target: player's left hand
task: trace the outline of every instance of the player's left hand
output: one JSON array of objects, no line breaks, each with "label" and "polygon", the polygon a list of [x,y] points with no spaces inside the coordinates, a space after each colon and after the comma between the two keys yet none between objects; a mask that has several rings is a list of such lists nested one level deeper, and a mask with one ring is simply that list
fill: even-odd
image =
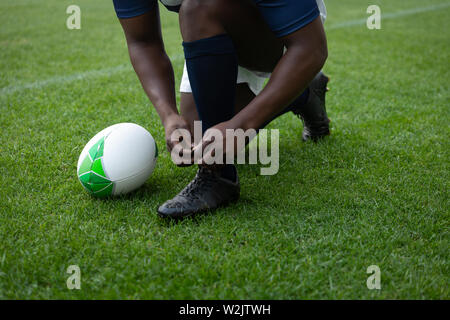
[{"label": "player's left hand", "polygon": [[[192,149],[193,161],[198,164],[204,164],[208,165],[228,163],[234,160],[237,154],[245,148],[245,138],[238,139],[236,133],[238,129],[231,120],[229,120],[218,124],[208,129],[204,134],[201,142],[195,145]],[[227,136],[227,130],[228,132],[228,139]],[[200,157],[196,155],[202,155]]]}]

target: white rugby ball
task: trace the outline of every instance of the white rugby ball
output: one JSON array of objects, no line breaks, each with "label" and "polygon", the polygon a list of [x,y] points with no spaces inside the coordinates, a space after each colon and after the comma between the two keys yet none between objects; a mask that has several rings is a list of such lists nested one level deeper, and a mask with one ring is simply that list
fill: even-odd
[{"label": "white rugby ball", "polygon": [[155,166],[158,153],[157,147],[155,141],[150,133],[145,129],[137,124],[129,123],[119,123],[103,130],[94,136],[85,146],[79,158],[77,168],[77,174],[80,181],[83,186],[88,192],[97,197],[105,197],[126,194],[142,186],[151,174]]}]

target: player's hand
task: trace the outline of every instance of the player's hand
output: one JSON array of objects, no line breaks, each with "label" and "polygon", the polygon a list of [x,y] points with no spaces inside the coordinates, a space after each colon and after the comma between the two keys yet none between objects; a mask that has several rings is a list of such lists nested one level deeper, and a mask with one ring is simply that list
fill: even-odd
[{"label": "player's hand", "polygon": [[222,163],[228,163],[234,160],[238,153],[242,151],[245,147],[247,141],[244,136],[240,139],[237,139],[235,135],[231,136],[227,139],[227,129],[235,130],[239,129],[230,121],[225,121],[214,126],[207,130],[204,134],[201,142],[194,146],[193,150],[193,154],[199,154],[198,149],[202,148],[202,155],[201,159],[194,159],[196,163],[210,165],[217,164],[217,159],[222,159]]},{"label": "player's hand", "polygon": [[176,145],[182,141],[174,139],[176,135],[173,133],[177,130],[182,129],[189,131],[190,131],[190,128],[188,124],[184,118],[177,114],[173,114],[175,115],[170,116],[165,120],[163,124],[165,129],[165,137],[167,150],[172,153],[172,150],[175,146]]}]

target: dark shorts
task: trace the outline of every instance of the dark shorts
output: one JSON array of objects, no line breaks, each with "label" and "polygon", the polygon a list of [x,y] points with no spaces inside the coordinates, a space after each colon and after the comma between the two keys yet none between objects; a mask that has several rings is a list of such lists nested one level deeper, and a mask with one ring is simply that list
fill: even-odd
[{"label": "dark shorts", "polygon": [[[317,5],[316,0],[251,0],[256,4],[268,25],[278,38],[294,32],[304,27],[318,17],[320,13]],[[116,13],[119,18],[129,18],[141,15],[155,8],[157,4],[157,0],[113,0]],[[169,10],[178,12],[182,0],[175,0],[165,1],[161,1]],[[168,2],[172,5],[167,5]]]}]

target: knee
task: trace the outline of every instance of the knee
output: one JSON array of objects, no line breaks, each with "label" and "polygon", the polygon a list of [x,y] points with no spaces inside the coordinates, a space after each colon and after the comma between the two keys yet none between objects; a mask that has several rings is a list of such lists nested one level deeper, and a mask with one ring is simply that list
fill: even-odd
[{"label": "knee", "polygon": [[328,50],[326,41],[325,41],[319,45],[316,49],[314,55],[316,57],[315,62],[317,64],[317,68],[320,70],[322,69],[324,65],[327,60],[328,56]]},{"label": "knee", "polygon": [[320,24],[321,28],[320,29],[321,32],[318,32],[318,35],[316,45],[314,46],[315,50],[315,54],[317,58],[317,64],[321,70],[327,60],[328,56],[328,52],[327,39],[322,25]]},{"label": "knee", "polygon": [[189,18],[196,14],[197,13],[202,4],[202,0],[184,0],[181,4],[180,11],[179,9],[179,14],[180,18]]},{"label": "knee", "polygon": [[323,27],[322,23],[318,17],[314,22],[310,24],[289,36],[285,40],[285,44],[288,50],[292,49],[298,53],[308,65],[311,70],[320,71],[324,65],[328,57],[327,39]]},{"label": "knee", "polygon": [[182,35],[184,41],[194,41],[199,39],[216,35],[224,32],[224,29],[221,24],[220,19],[220,13],[223,0],[183,0],[179,13],[180,25]]},{"label": "knee", "polygon": [[303,53],[310,58],[307,59],[310,68],[318,73],[323,68],[327,60],[328,56],[328,51],[326,39],[318,41],[313,41],[304,49]]},{"label": "knee", "polygon": [[220,0],[183,0],[179,11],[180,19],[195,19],[194,21],[199,22],[197,19],[201,19],[203,17],[213,14],[219,4]]}]

